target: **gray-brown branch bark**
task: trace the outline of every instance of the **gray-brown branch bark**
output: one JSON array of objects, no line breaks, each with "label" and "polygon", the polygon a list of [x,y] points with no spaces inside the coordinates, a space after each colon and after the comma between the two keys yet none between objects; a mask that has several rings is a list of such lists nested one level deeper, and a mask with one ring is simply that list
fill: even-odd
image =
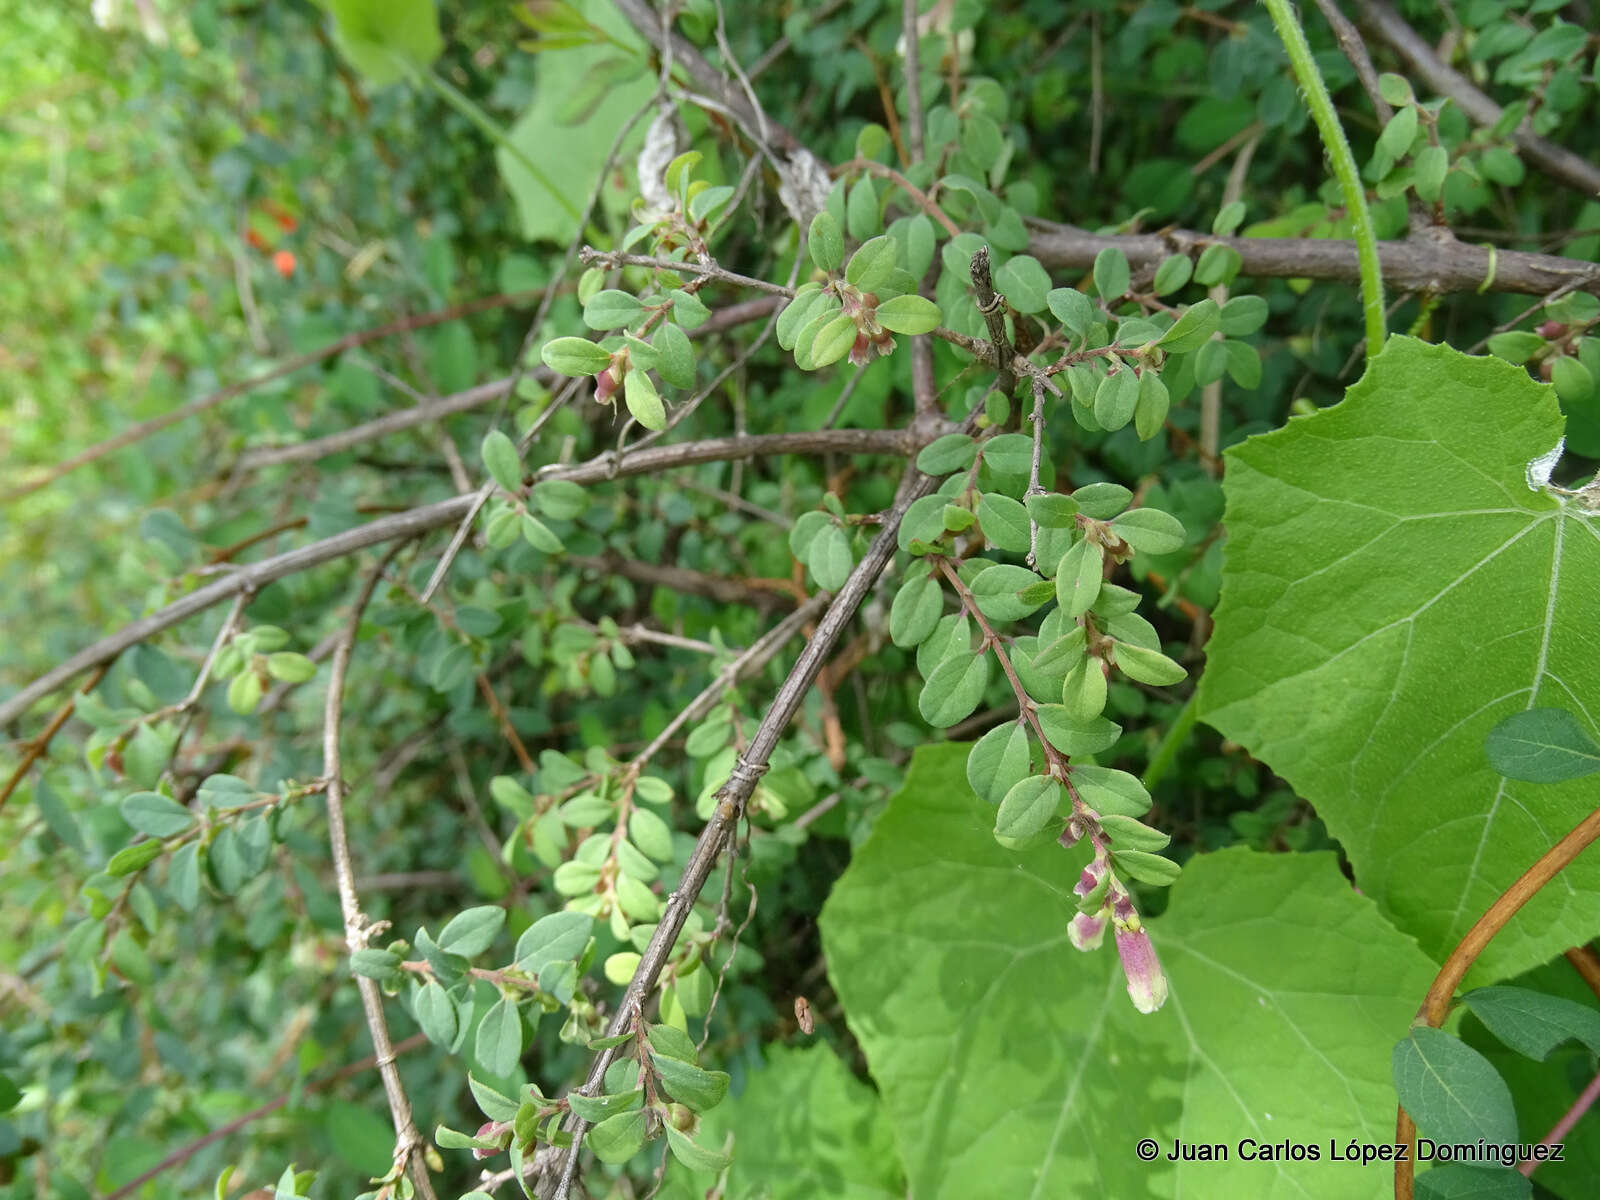
[{"label": "gray-brown branch bark", "polygon": [[[344,682],[362,616],[390,560],[404,543],[393,546],[371,570],[354,604],[334,650],[325,704],[324,725],[324,777],[330,842],[349,953],[354,954],[366,946],[367,932],[354,882],[354,871],[344,816],[340,737]],[[396,1138],[396,1161],[405,1165],[422,1200],[435,1200],[436,1196],[424,1157],[424,1145],[396,1065],[396,1052],[390,1038],[380,988],[373,979],[357,975],[356,982],[373,1045],[375,1059],[390,1107]]]},{"label": "gray-brown branch bark", "polygon": [[[672,63],[683,69],[696,85],[733,113],[746,128],[752,130],[764,127],[767,141],[774,148],[789,152],[799,148],[799,143],[787,129],[768,118],[764,120],[751,105],[743,90],[702,56],[692,43],[673,33],[671,47]],[[650,44],[662,49],[662,21],[651,5],[642,0],[614,0],[614,6]]]},{"label": "gray-brown branch bark", "polygon": [[[1354,242],[1332,239],[1223,237],[1186,230],[1165,230],[1149,234],[1101,235],[1070,226],[1031,221],[1030,253],[1048,268],[1077,271],[1091,269],[1096,255],[1108,246],[1122,249],[1134,271],[1152,271],[1167,256],[1178,252],[1193,256],[1214,243],[1232,247],[1241,255],[1243,276],[1358,281],[1359,273]],[[1562,287],[1600,294],[1600,264],[1560,257],[1469,245],[1440,230],[1439,234],[1377,244],[1385,283],[1398,291],[1445,293],[1487,291],[1546,295]]]},{"label": "gray-brown branch bark", "polygon": [[435,312],[404,318],[373,329],[354,332],[324,346],[283,361],[258,374],[225,387],[132,426],[52,466],[32,480],[0,493],[0,503],[7,503],[38,490],[70,472],[217,405],[342,352],[397,333],[413,331],[460,318],[472,313],[509,304],[539,293],[525,292],[490,296]]}]

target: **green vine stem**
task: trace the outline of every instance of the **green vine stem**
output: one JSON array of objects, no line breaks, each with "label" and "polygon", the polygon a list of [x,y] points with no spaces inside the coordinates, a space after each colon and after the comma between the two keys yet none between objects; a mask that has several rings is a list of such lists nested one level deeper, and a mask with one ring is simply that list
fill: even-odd
[{"label": "green vine stem", "polygon": [[1368,355],[1375,355],[1382,347],[1386,333],[1381,267],[1369,209],[1352,153],[1290,0],[1264,0],[1326,149],[1334,175],[1343,192],[1357,250]]},{"label": "green vine stem", "polygon": [[1185,744],[1198,718],[1197,691],[1190,695],[1151,756],[1142,778],[1143,783],[1147,790],[1153,790],[1159,781],[1167,775],[1176,761],[1179,752]]}]

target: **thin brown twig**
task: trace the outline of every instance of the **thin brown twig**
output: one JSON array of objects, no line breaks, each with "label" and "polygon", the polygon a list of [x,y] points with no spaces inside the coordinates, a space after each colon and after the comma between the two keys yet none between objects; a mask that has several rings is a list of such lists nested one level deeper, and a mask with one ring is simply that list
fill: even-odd
[{"label": "thin brown twig", "polygon": [[[364,611],[388,565],[404,545],[403,541],[391,547],[367,575],[340,640],[334,650],[325,705],[323,742],[325,795],[327,805],[330,843],[345,930],[346,945],[351,955],[366,947],[368,932],[354,884],[354,873],[344,813],[341,771],[340,734],[345,677]],[[416,1126],[409,1101],[395,1065],[396,1052],[389,1037],[381,992],[375,980],[359,975],[355,977],[374,1048],[374,1055],[388,1100],[396,1136],[395,1161],[407,1168],[422,1200],[437,1200],[423,1152],[424,1142]]]},{"label": "thin brown twig", "polygon": [[1006,720],[1015,720],[1019,718],[1020,712],[1015,704],[1011,704],[983,710],[942,731],[943,738],[947,741],[963,741],[979,733],[986,731]]},{"label": "thin brown twig", "polygon": [[[843,792],[836,790],[804,812],[791,823],[790,829],[804,829],[838,805],[842,799]],[[850,786],[857,788],[864,786],[869,782],[865,777],[858,777]]]},{"label": "thin brown twig", "polygon": [[[767,70],[774,62],[791,48],[792,41],[788,33],[780,37],[760,55],[747,71],[747,78],[752,81]],[[846,0],[830,0],[808,18],[812,27],[825,20],[846,3]]]},{"label": "thin brown twig", "polygon": [[[1380,129],[1387,125],[1394,115],[1393,107],[1383,98],[1377,73],[1358,29],[1339,9],[1337,0],[1314,0],[1332,29],[1342,52],[1353,68],[1360,84],[1373,107]],[[1426,229],[1435,222],[1429,205],[1412,190],[1406,195],[1412,229]],[[1440,209],[1440,224],[1444,223]]]},{"label": "thin brown twig", "polygon": [[348,334],[334,342],[285,361],[261,373],[228,386],[135,425],[60,462],[35,479],[0,494],[0,505],[37,491],[74,470],[227,401],[339,353],[374,340],[451,321],[479,311],[509,305],[539,293],[519,292],[480,298],[434,312],[409,317],[368,330]]},{"label": "thin brown twig", "polygon": [[749,893],[749,902],[743,919],[733,931],[728,951],[717,974],[716,981],[709,999],[700,1038],[696,1046],[697,1052],[703,1052],[712,1032],[711,1016],[715,1012],[728,974],[743,938],[757,911],[759,892],[749,875],[749,861],[748,848],[751,827],[747,812],[744,819],[745,832],[741,847],[747,852],[740,855],[741,839],[731,834],[727,842],[727,862],[722,899],[718,909],[718,918],[714,927],[713,942],[705,950],[708,969],[712,949],[729,922],[727,914],[731,899],[732,868],[735,858],[739,860],[741,881]]},{"label": "thin brown twig", "polygon": [[[615,635],[617,640],[630,645],[644,643],[684,650],[703,655],[716,655],[729,652],[737,653],[742,652],[736,647],[720,647],[709,642],[654,629],[637,622],[631,625],[618,627]],[[600,632],[600,626],[588,621],[576,620],[571,623],[594,632]]]},{"label": "thin brown twig", "polygon": [[786,297],[793,297],[793,288],[729,271],[714,263],[691,262],[652,256],[613,251],[603,251],[586,245],[580,253],[580,259],[588,266],[600,265],[612,267],[638,266],[689,274],[698,277],[707,277],[716,281]]},{"label": "thin brown twig", "polygon": [[[232,464],[229,474],[233,478],[274,466],[311,462],[349,449],[358,445],[477,408],[508,394],[510,379],[501,379],[478,385],[458,393],[436,398],[321,437],[282,446],[266,446],[247,450]],[[546,383],[554,378],[554,373],[541,369],[541,377]]]},{"label": "thin brown twig", "polygon": [[989,340],[976,338],[939,326],[930,335],[962,349],[986,364],[999,367],[1003,359],[1012,376],[1041,380],[1045,388],[1058,398],[1063,397],[1060,387],[1051,376],[1053,372],[1073,363],[1104,357],[1116,351],[1116,345],[1088,349],[1062,355],[1051,369],[1042,368],[1025,357],[1010,350],[1009,345],[1005,356],[997,353],[995,345]]},{"label": "thin brown twig", "polygon": [[1382,96],[1379,86],[1378,77],[1359,32],[1355,26],[1340,10],[1336,0],[1315,0],[1316,5],[1331,27],[1341,50],[1354,69],[1360,84],[1371,102],[1380,124],[1386,125],[1394,114],[1394,110]]},{"label": "thin brown twig", "polygon": [[1240,146],[1260,136],[1265,130],[1265,123],[1256,120],[1230,137],[1195,163],[1190,169],[1192,175],[1201,175]]},{"label": "thin brown twig", "polygon": [[[0,809],[4,808],[7,801],[35,762],[45,753],[54,737],[75,712],[76,697],[67,700],[37,736],[27,743],[20,760],[0,792]],[[79,690],[79,695],[86,695],[97,686],[114,661],[113,657],[97,667]]]},{"label": "thin brown twig", "polygon": [[626,771],[635,776],[674,738],[679,730],[702,717],[713,708],[729,687],[765,664],[794,636],[808,624],[823,607],[823,597],[811,598],[745,650],[741,652],[642,749],[631,759]]},{"label": "thin brown twig", "polygon": [[822,428],[832,428],[841,417],[848,406],[849,401],[865,373],[866,367],[858,367],[856,371],[845,383],[827,418],[822,423]]},{"label": "thin brown twig", "polygon": [[[1043,384],[1037,377],[1030,381],[1034,403],[1030,418],[1033,427],[1032,438],[1032,451],[1029,482],[1026,493],[1026,498],[1046,493],[1041,483],[1042,453],[1045,425],[1045,404]],[[1030,532],[1030,546],[1024,562],[1030,570],[1038,569],[1037,555],[1039,527],[1030,510],[1029,520]]]},{"label": "thin brown twig", "polygon": [[907,93],[907,108],[906,121],[910,142],[910,164],[916,164],[924,158],[924,122],[920,89],[919,33],[918,24],[918,0],[902,0],[902,35],[904,42],[904,76]]},{"label": "thin brown twig", "polygon": [[862,170],[892,182],[910,198],[931,218],[940,223],[953,238],[962,232],[960,228],[937,204],[929,195],[913,184],[903,175],[891,167],[871,159],[856,157],[834,169],[836,174],[854,170]]},{"label": "thin brown twig", "polygon": [[1469,354],[1476,354],[1486,347],[1491,337],[1510,330],[1532,315],[1561,297],[1575,290],[1577,284],[1569,282],[1547,294],[1509,320],[1501,323],[1477,343],[1465,352]]},{"label": "thin brown twig", "polygon": [[1232,36],[1238,36],[1243,28],[1240,22],[1228,19],[1210,11],[1191,5],[1181,10],[1179,15],[1220,30]]},{"label": "thin brown twig", "polygon": [[[306,515],[286,519],[228,545],[211,550],[206,557],[206,566],[213,566],[230,561],[243,551],[283,533],[305,527],[310,520]],[[372,514],[405,511],[404,506],[389,505],[357,504],[354,511],[364,514]],[[199,573],[205,573],[204,568],[194,568]]]},{"label": "thin brown twig", "polygon": [[[308,1093],[318,1093],[371,1068],[377,1061],[377,1055],[370,1055],[356,1062],[348,1065],[328,1076],[287,1093],[233,1119],[174,1151],[148,1170],[104,1196],[100,1200],[121,1200],[137,1192],[144,1184],[188,1160],[208,1146],[284,1107],[299,1096]],[[394,1045],[391,1052],[397,1057],[428,1043],[426,1035],[417,1033]]]},{"label": "thin brown twig", "polygon": [[[978,654],[992,650],[1017,699],[1021,718],[1027,722],[1053,767],[1058,767],[1065,762],[1064,756],[1055,748],[1046,735],[1037,712],[1037,705],[1030,696],[1012,664],[1001,640],[979,608],[973,595],[961,580],[949,558],[941,556],[936,561],[935,566],[945,577],[961,600],[963,611],[970,613],[984,636]],[[1065,772],[1057,769],[1054,774],[1065,784]]]},{"label": "thin brown twig", "polygon": [[511,747],[522,769],[530,774],[536,772],[536,766],[516,731],[510,722],[509,715],[499,700],[487,675],[480,672],[477,676],[477,684],[506,741]]},{"label": "thin brown twig", "polygon": [[[851,39],[851,43],[866,60],[873,75],[888,132],[899,162],[906,165],[910,160],[910,150],[905,143],[891,85],[871,47],[858,36]],[[906,0],[914,4],[915,0]]]},{"label": "thin brown twig", "polygon": [[181,751],[183,742],[194,719],[196,708],[208,682],[217,659],[236,631],[246,605],[253,596],[253,592],[241,591],[225,616],[201,665],[191,689],[181,700],[142,719],[146,723],[152,723],[174,715],[181,715],[182,719],[165,770],[170,772]]},{"label": "thin brown twig", "polygon": [[645,0],[614,0],[614,6],[644,38],[699,86],[712,93],[729,114],[748,130],[760,129],[772,148],[787,154],[800,149],[800,144],[790,131],[753,109],[744,92],[699,53],[698,49],[682,36],[664,30],[660,14]]},{"label": "thin brown twig", "polygon": [[[716,392],[734,374],[743,370],[774,332],[778,316],[778,309],[774,308],[761,330],[751,342],[738,351],[710,382],[697,390],[671,414],[664,427],[650,432],[631,443],[625,443],[626,436],[635,423],[630,419],[624,426],[618,442],[617,454],[639,450],[660,440],[693,415],[701,403]],[[803,237],[792,265],[786,289],[790,294],[806,260],[805,242]],[[738,431],[738,436],[744,436],[743,431]]]},{"label": "thin brown twig", "polygon": [[731,491],[700,482],[691,478],[679,480],[680,487],[704,495],[730,507],[739,509],[761,520],[785,529],[791,528],[793,522],[789,517],[754,503]]},{"label": "thin brown twig", "polygon": [[513,902],[519,902],[526,894],[526,885],[515,870],[506,862],[503,844],[486,817],[477,795],[466,760],[458,742],[451,742],[448,748],[448,756],[454,769],[463,806],[481,841],[514,898]]},{"label": "thin brown twig", "polygon": [[[443,582],[467,538],[473,522],[494,491],[494,480],[487,480],[474,494],[474,501],[450,540],[422,591],[422,600],[427,601]],[[738,323],[772,316],[780,297],[748,301],[715,312],[710,319],[690,331],[690,338],[703,338]],[[577,395],[582,386],[582,379],[568,379],[565,386],[518,440],[518,450],[525,450],[559,411]],[[529,352],[526,343],[517,366],[500,395],[510,395],[514,391]],[[324,440],[330,444],[336,437],[343,443],[362,436],[362,429],[353,429]],[[542,373],[547,381],[555,375],[542,366],[534,375],[535,379]],[[734,316],[737,320],[717,320]],[[364,427],[369,430],[379,422]]]},{"label": "thin brown twig", "polygon": [[[466,542],[478,514],[494,493],[498,485],[492,477],[485,480],[473,495],[472,503],[463,516],[420,595],[420,602],[426,604],[445,579],[457,555]],[[519,456],[535,440],[542,429],[578,392],[583,385],[582,378],[571,378],[518,441]]]},{"label": "thin brown twig", "polygon": [[460,885],[463,881],[461,873],[453,870],[418,870],[402,872],[387,872],[361,877],[355,881],[358,892],[385,891],[413,891],[424,888],[433,891]]},{"label": "thin brown twig", "polygon": [[939,392],[937,386],[931,345],[926,336],[918,335],[911,338],[909,349],[911,356],[913,401],[919,421],[937,421],[941,416],[939,405]]},{"label": "thin brown twig", "polygon": [[[1206,384],[1201,390],[1198,435],[1203,464],[1217,463],[1220,443],[1222,381],[1218,379]],[[1239,151],[1230,168],[1221,198],[1221,206],[1226,207],[1241,198],[1248,169],[1260,140],[1259,122],[1257,132],[1240,144]],[[1209,289],[1208,296],[1220,307],[1228,301],[1229,287],[1227,283],[1218,283]],[[1212,335],[1213,340],[1221,340],[1220,332]],[[1208,465],[1208,473],[1216,474]]]},{"label": "thin brown twig", "polygon": [[[716,19],[714,27],[716,43],[724,62],[738,84],[742,95],[756,117],[756,131],[763,148],[769,143],[768,132],[770,121],[754,89],[749,77],[742,67],[727,40],[724,6],[721,0],[714,0]],[[664,61],[660,86],[664,94],[671,63],[669,58]],[[670,26],[671,17],[665,10],[661,19],[664,33]]]}]

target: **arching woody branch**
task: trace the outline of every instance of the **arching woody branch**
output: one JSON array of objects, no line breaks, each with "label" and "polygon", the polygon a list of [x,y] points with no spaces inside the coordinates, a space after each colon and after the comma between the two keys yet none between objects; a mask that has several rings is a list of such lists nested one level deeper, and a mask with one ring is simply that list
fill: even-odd
[{"label": "arching woody branch", "polygon": [[[1486,128],[1498,125],[1505,111],[1471,81],[1448,66],[1390,4],[1380,0],[1356,0],[1360,22],[1394,49],[1434,91],[1453,100],[1475,123]],[[1510,134],[1524,160],[1552,179],[1591,198],[1600,192],[1600,168],[1572,151],[1533,133],[1525,119]]]},{"label": "arching woody branch", "polygon": [[[89,646],[0,703],[0,728],[18,718],[34,704],[81,673],[108,662],[129,647],[241,593],[255,591],[276,580],[377,545],[417,536],[460,521],[475,502],[475,493],[455,496],[373,521],[288,552],[255,562],[198,589]],[[575,466],[546,468],[535,474],[536,480],[557,479],[586,484],[705,463],[785,453],[863,453],[907,456],[915,451],[915,440],[904,431],[850,429],[723,437],[687,443],[652,446],[617,457],[612,451]]]},{"label": "arching woody branch", "polygon": [[[1355,282],[1360,278],[1354,241],[1332,239],[1223,237],[1175,228],[1146,234],[1099,235],[1068,225],[1032,222],[1029,251],[1046,269],[1089,270],[1099,252],[1110,247],[1122,250],[1136,274],[1143,268],[1149,273],[1170,254],[1196,255],[1212,244],[1232,247],[1241,257],[1240,275],[1258,278],[1304,278]],[[1544,295],[1561,290],[1583,290],[1600,296],[1600,263],[1465,244],[1443,229],[1435,234],[1377,243],[1384,283],[1396,291],[1439,294],[1488,291]]]}]

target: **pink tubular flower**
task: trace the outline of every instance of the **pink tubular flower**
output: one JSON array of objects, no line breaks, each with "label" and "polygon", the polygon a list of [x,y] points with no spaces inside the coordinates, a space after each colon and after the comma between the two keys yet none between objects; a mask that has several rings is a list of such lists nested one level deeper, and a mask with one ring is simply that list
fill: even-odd
[{"label": "pink tubular flower", "polygon": [[1126,924],[1117,920],[1115,937],[1130,996],[1135,1006],[1140,1012],[1148,1014],[1157,1011],[1164,1003],[1168,994],[1168,985],[1148,934],[1135,918],[1134,923]]}]

